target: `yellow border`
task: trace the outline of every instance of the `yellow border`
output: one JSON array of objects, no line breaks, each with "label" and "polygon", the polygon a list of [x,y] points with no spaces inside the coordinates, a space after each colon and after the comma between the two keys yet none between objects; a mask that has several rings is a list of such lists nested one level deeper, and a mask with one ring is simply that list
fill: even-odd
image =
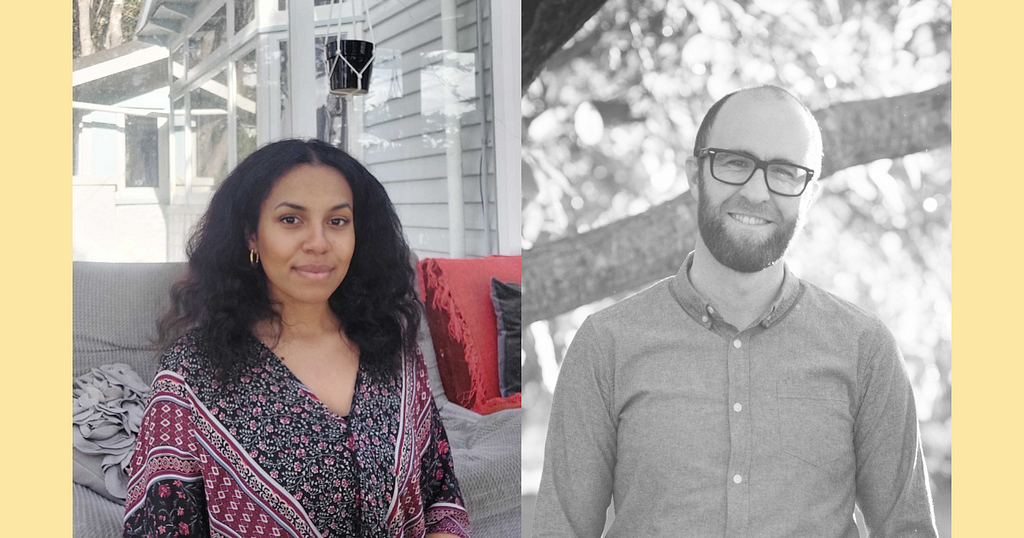
[{"label": "yellow border", "polygon": [[1021,73],[1024,6],[1018,1],[959,3],[954,14],[953,159],[954,224],[953,241],[953,361],[956,373],[956,394],[953,400],[956,481],[953,491],[953,528],[955,536],[1007,536],[1020,532],[1023,467],[1021,385],[1024,375],[1024,355],[1019,344],[1024,296],[1021,249],[1024,244],[1024,173],[1018,172],[1024,139],[1024,94]]},{"label": "yellow border", "polygon": [[[1017,385],[1024,377],[1024,354],[1016,345],[1024,300],[1022,266],[1024,175],[1019,161],[1024,131],[1024,86],[1021,82],[1023,4],[1008,1],[958,4],[954,18],[954,234],[954,362],[957,373],[954,407],[957,481],[953,493],[955,536],[996,536],[1018,526],[1024,471],[1021,467],[1021,407],[1016,397],[1024,391]],[[67,425],[71,339],[71,210],[69,133],[70,12],[56,19],[36,3],[9,2],[0,21],[0,46],[5,84],[0,85],[0,100],[5,106],[3,135],[5,209],[0,214],[3,232],[2,295],[6,308],[4,318],[6,441],[2,445],[7,480],[4,531],[5,535],[70,536],[70,440]]]},{"label": "yellow border", "polygon": [[71,87],[70,10],[53,9],[37,2],[7,2],[0,18],[0,49],[3,82],[0,86],[0,102],[3,106],[2,147],[3,208],[0,212],[2,290],[3,315],[4,443],[0,443],[4,468],[3,535],[15,536],[71,536],[71,470],[69,422],[71,358],[71,161],[69,128]]}]

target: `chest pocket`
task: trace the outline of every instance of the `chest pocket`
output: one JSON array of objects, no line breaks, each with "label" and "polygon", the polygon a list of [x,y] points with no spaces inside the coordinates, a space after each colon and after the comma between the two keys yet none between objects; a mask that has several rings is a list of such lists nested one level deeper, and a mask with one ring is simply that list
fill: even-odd
[{"label": "chest pocket", "polygon": [[778,388],[780,441],[782,451],[812,465],[819,466],[832,462],[852,450],[852,432],[853,420],[850,414],[848,396],[843,386],[837,383],[805,380],[795,381],[779,381]]}]

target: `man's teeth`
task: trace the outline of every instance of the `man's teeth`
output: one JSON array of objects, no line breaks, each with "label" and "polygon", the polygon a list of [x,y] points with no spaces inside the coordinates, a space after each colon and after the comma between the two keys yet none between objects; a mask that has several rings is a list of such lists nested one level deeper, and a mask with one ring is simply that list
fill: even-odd
[{"label": "man's teeth", "polygon": [[736,214],[732,214],[733,218],[742,223],[748,225],[763,225],[769,223],[769,221],[765,219],[760,218],[747,215]]}]

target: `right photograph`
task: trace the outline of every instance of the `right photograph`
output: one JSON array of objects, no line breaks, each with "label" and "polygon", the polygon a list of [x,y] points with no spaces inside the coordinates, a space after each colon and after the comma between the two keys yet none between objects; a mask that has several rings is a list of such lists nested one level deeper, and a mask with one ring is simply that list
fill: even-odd
[{"label": "right photograph", "polygon": [[522,532],[524,537],[678,536],[781,537],[951,536],[951,0],[851,1],[539,0],[522,4],[522,254],[523,304]]}]

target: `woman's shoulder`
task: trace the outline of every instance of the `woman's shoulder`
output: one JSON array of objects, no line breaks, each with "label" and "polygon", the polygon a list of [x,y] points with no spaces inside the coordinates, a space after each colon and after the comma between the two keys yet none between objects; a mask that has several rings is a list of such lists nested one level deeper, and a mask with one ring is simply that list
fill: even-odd
[{"label": "woman's shoulder", "polygon": [[185,378],[191,377],[200,372],[209,371],[211,366],[209,358],[207,342],[201,330],[197,329],[191,329],[182,335],[165,349],[160,361],[160,370],[175,373]]}]

